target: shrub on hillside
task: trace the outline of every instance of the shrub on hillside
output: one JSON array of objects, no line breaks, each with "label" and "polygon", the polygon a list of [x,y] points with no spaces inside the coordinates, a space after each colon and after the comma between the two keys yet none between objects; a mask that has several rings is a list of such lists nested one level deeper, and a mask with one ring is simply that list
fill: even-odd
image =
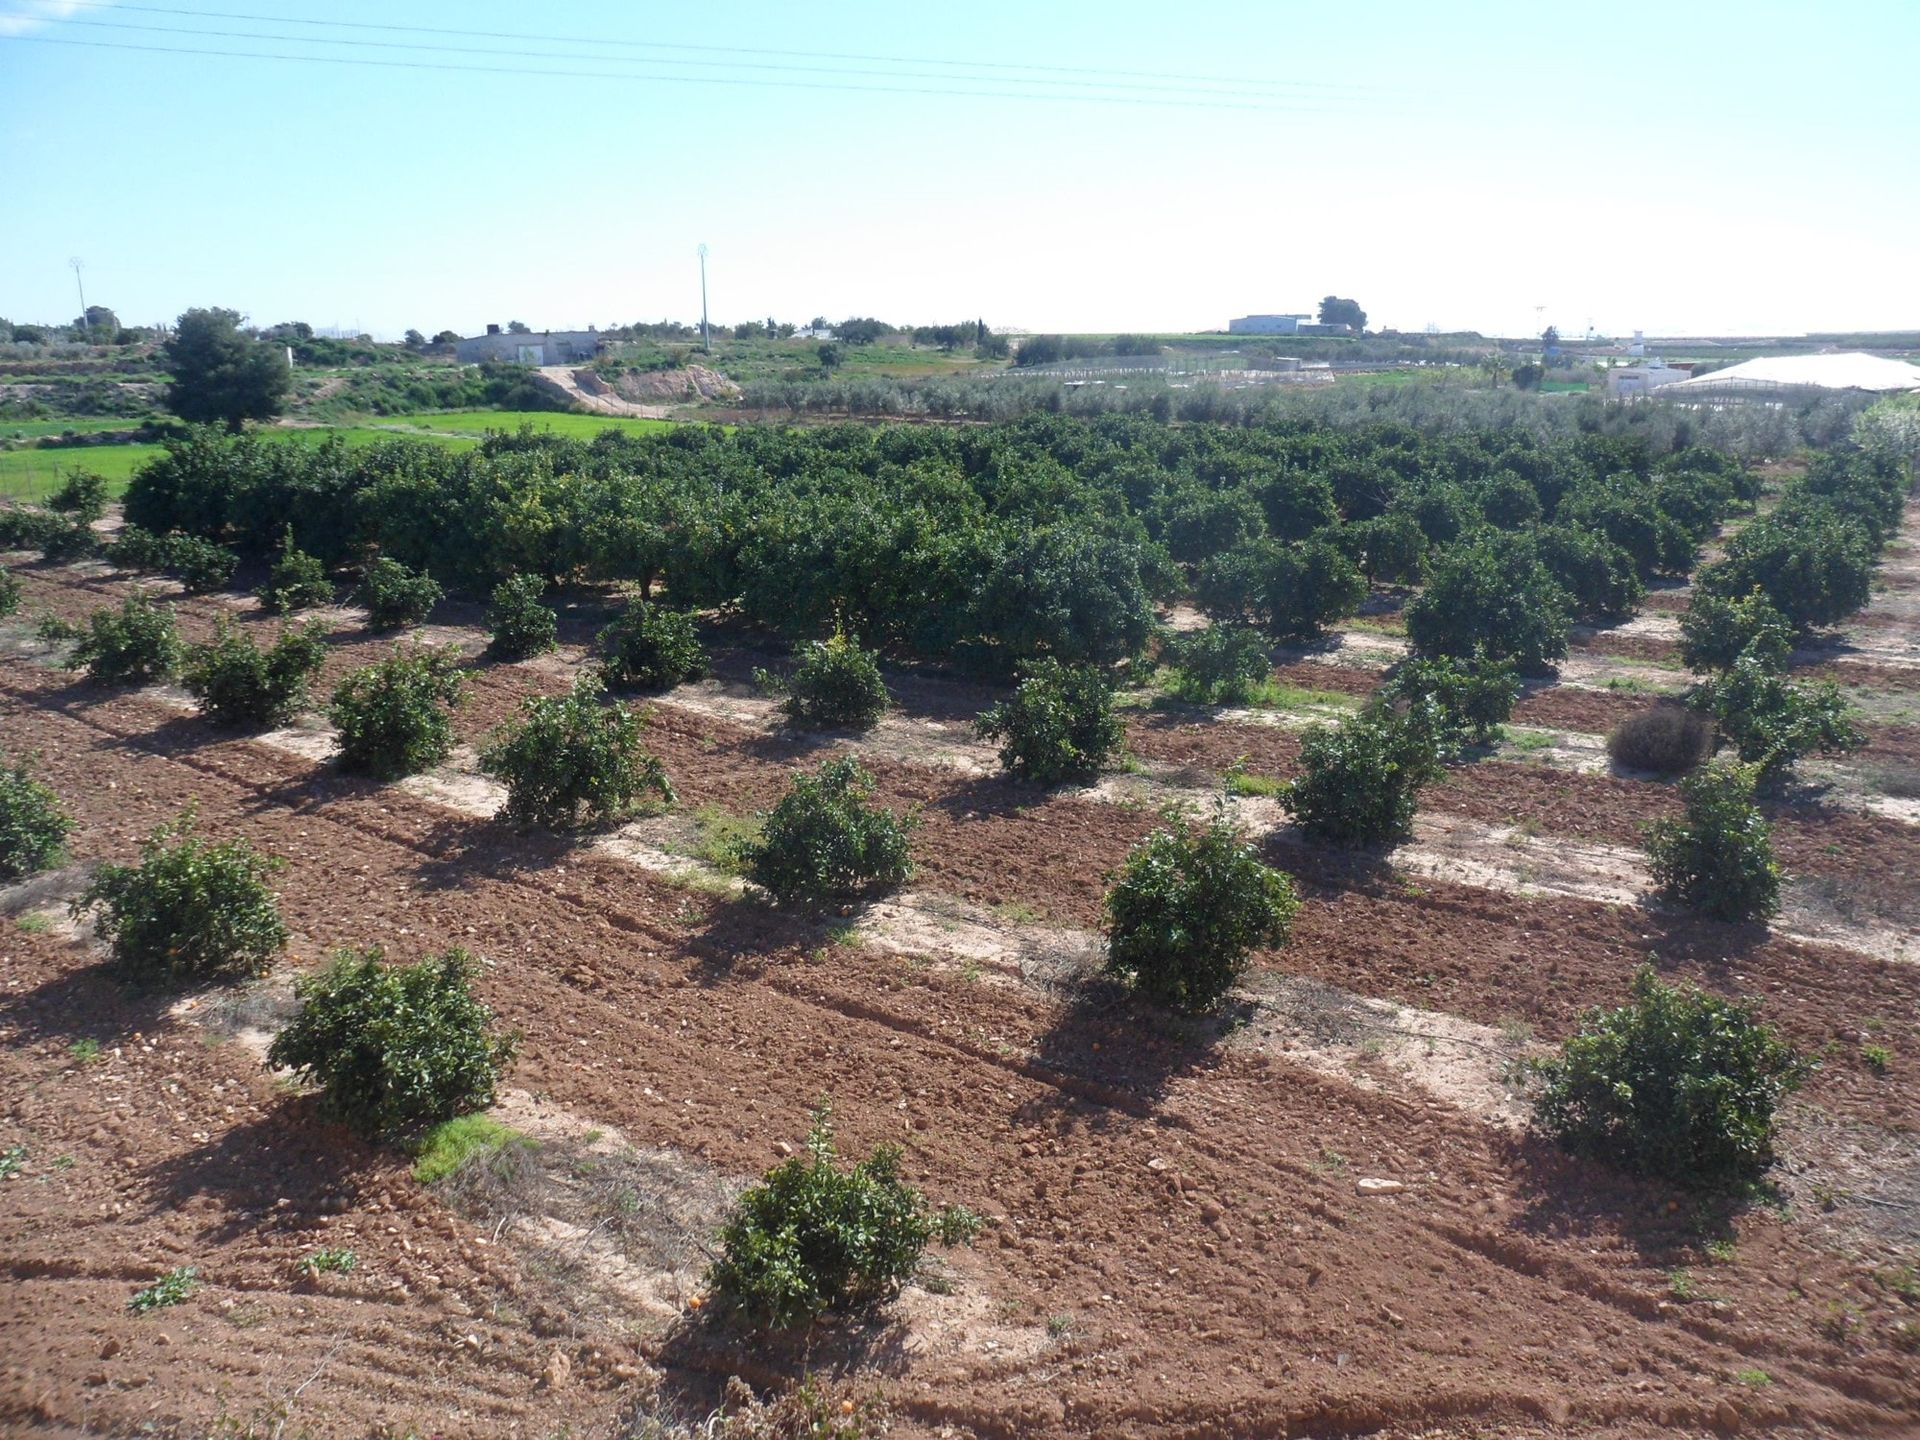
[{"label": "shrub on hillside", "polygon": [[676,796],[659,759],[642,748],[640,719],[627,705],[603,703],[603,684],[596,675],[580,676],[567,695],[523,700],[521,722],[497,733],[480,752],[480,769],[508,786],[508,799],[497,817],[508,823],[559,830],[618,819],[630,813],[648,791],[671,803]]},{"label": "shrub on hillside", "polygon": [[1777,912],[1781,872],[1773,857],[1770,829],[1752,800],[1760,769],[1753,765],[1719,762],[1699,769],[1679,782],[1687,813],[1684,820],[1662,819],[1651,828],[1647,845],[1651,869],[1665,899],[1724,921],[1737,922],[1765,918]]},{"label": "shrub on hillside", "polygon": [[1375,704],[1404,708],[1418,720],[1431,716],[1435,724],[1434,741],[1443,750],[1452,751],[1466,745],[1488,745],[1511,717],[1521,689],[1516,669],[1510,661],[1464,660],[1444,657],[1436,659],[1408,659],[1395,668],[1378,694]]},{"label": "shrub on hillside", "polygon": [[1174,637],[1168,647],[1169,657],[1176,670],[1176,693],[1184,699],[1203,704],[1243,704],[1249,701],[1273,675],[1269,639],[1258,630],[1226,620]]},{"label": "shrub on hillside", "polygon": [[90,678],[103,684],[146,684],[171,676],[179,660],[180,643],[172,608],[156,605],[141,591],[129,595],[117,610],[102,608],[92,612],[68,663],[87,672]]},{"label": "shrub on hillside", "polygon": [[1805,754],[1851,750],[1864,743],[1850,707],[1833,682],[1797,684],[1770,670],[1752,654],[1743,654],[1728,670],[1696,686],[1689,703],[1712,716],[1721,740],[1732,745],[1741,760],[1759,764],[1765,780],[1777,779]]},{"label": "shrub on hillside", "polygon": [[1400,838],[1409,833],[1421,787],[1438,777],[1441,767],[1434,737],[1438,719],[1382,706],[1369,708],[1333,727],[1317,726],[1308,729],[1301,745],[1301,774],[1280,788],[1278,798],[1304,832],[1315,838],[1345,844],[1367,845]]},{"label": "shrub on hillside", "polygon": [[389,965],[378,946],[339,952],[326,970],[295,982],[300,1009],[273,1042],[267,1056],[270,1066],[294,1069],[305,1082],[322,1086],[322,1111],[369,1139],[392,1138],[492,1105],[499,1077],[516,1049],[516,1037],[493,1031],[494,1013],[471,995],[471,980],[479,962],[458,946],[410,965]]},{"label": "shrub on hillside", "polygon": [[68,515],[75,524],[89,525],[105,516],[108,500],[108,480],[99,474],[77,468],[70,471],[46,503],[50,510]]},{"label": "shrub on hillside", "polygon": [[1124,739],[1124,725],[1112,710],[1112,687],[1105,674],[1091,667],[1070,668],[1050,658],[1025,664],[1011,697],[978,716],[976,730],[981,739],[1000,740],[1000,762],[1012,775],[1046,784],[1097,774]]},{"label": "shrub on hillside", "polygon": [[268,610],[283,613],[332,604],[334,597],[334,588],[324,563],[317,557],[299,549],[295,544],[292,526],[288,525],[283,534],[279,555],[272,566],[267,584],[259,592],[263,604]]},{"label": "shrub on hillside", "polygon": [[394,779],[424,770],[443,761],[452,749],[452,729],[449,711],[461,699],[462,685],[455,657],[448,651],[396,649],[388,658],[348,675],[335,690],[327,714],[339,732],[339,762],[345,769],[383,779]]},{"label": "shrub on hillside", "polygon": [[850,755],[823,762],[816,774],[794,773],[790,791],[770,810],[759,815],[759,835],[740,844],[737,850],[746,876],[781,901],[811,906],[847,901],[865,894],[897,888],[912,875],[908,836],[915,820],[868,804],[874,785],[871,775]]},{"label": "shrub on hillside", "polygon": [[552,650],[556,644],[557,618],[553,609],[544,603],[545,581],[537,575],[523,574],[503,581],[493,590],[487,614],[493,653],[505,659],[522,659]]},{"label": "shrub on hillside", "polygon": [[806,644],[794,671],[782,680],[758,669],[754,678],[765,688],[786,692],[781,709],[793,723],[808,727],[869,728],[885,712],[889,701],[876,653],[865,649],[839,628],[829,639]]},{"label": "shrub on hillside", "polygon": [[979,1230],[979,1220],[961,1207],[934,1208],[900,1177],[902,1151],[886,1144],[847,1171],[839,1167],[826,1111],[816,1114],[804,1154],[787,1158],[737,1199],[719,1235],[719,1255],[708,1272],[707,1284],[722,1309],[757,1327],[788,1328],[812,1321],[827,1311],[850,1312],[871,1308],[893,1297],[916,1272],[927,1244],[964,1244]]},{"label": "shrub on hillside", "polygon": [[1751,655],[1767,671],[1785,671],[1793,648],[1793,626],[1758,588],[1741,595],[1696,594],[1680,621],[1682,661],[1691,669],[1704,672],[1730,669],[1743,655]]},{"label": "shrub on hillside", "polygon": [[1535,1110],[1535,1124],[1569,1150],[1631,1172],[1701,1189],[1737,1187],[1755,1182],[1773,1162],[1774,1111],[1787,1095],[1803,1084],[1811,1069],[1746,1006],[1701,992],[1662,985],[1647,967],[1636,974],[1631,1005],[1609,1011],[1591,1010],[1557,1056],[1536,1066],[1544,1082]]},{"label": "shrub on hillside", "polygon": [[114,964],[137,980],[196,978],[233,972],[262,973],[289,937],[265,878],[284,863],[258,852],[242,838],[212,844],[195,835],[192,809],[159,828],[146,840],[138,866],[104,865],[72,907],[77,917],[95,905],[102,907],[95,927],[109,943]]},{"label": "shrub on hillside", "polygon": [[213,641],[188,648],[182,670],[182,683],[200,704],[204,716],[215,725],[265,727],[287,724],[307,703],[310,684],[324,665],[327,650],[322,627],[315,623],[297,630],[284,628],[275,644],[264,653],[249,635],[237,631],[223,617]]},{"label": "shrub on hillside", "polygon": [[1105,900],[1108,929],[1107,971],[1129,981],[1153,1002],[1184,1013],[1205,1012],[1220,1003],[1243,973],[1252,949],[1283,944],[1299,904],[1288,876],[1259,862],[1255,848],[1221,816],[1202,827],[1182,821],[1155,831],[1133,847]]},{"label": "shrub on hillside", "polygon": [[693,615],[654,604],[642,599],[633,599],[622,614],[600,632],[598,642],[603,657],[601,669],[609,684],[648,690],[664,690],[703,676],[709,671],[707,657],[697,635]]},{"label": "shrub on hillside", "polygon": [[1607,751],[1612,760],[1623,767],[1665,775],[1681,774],[1704,762],[1716,748],[1712,721],[1686,705],[1672,701],[1661,701],[1621,721],[1607,736]]},{"label": "shrub on hillside", "polygon": [[424,621],[444,596],[442,588],[432,577],[417,573],[392,557],[381,556],[366,567],[356,594],[357,601],[368,610],[370,626],[376,630],[389,630]]},{"label": "shrub on hillside", "polygon": [[1455,547],[1442,555],[1425,590],[1406,607],[1407,633],[1417,655],[1512,660],[1522,674],[1541,674],[1566,653],[1571,603],[1569,596],[1543,565],[1526,537],[1499,535]]},{"label": "shrub on hillside", "polygon": [[24,761],[7,762],[0,757],[0,880],[13,881],[51,867],[58,860],[71,824],[53,791],[33,777]]}]

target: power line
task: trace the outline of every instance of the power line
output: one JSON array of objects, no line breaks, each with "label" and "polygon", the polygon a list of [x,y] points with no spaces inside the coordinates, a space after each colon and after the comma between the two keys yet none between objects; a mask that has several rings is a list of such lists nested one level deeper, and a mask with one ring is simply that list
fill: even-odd
[{"label": "power line", "polygon": [[456,38],[568,44],[735,55],[921,65],[946,69],[1007,70],[1034,73],[1116,77],[1129,80],[1182,81],[1248,87],[1254,91],[1309,90],[1368,92],[1375,88],[1334,81],[1278,80],[1252,76],[1218,76],[1176,72],[1048,65],[1025,62],[972,61],[853,52],[830,52],[630,40],[604,36],[562,36],[381,23],[315,19],[153,5],[122,5],[113,0],[66,0],[73,9],[113,9],[123,13],[176,15],[196,19],[236,20],[303,27],[446,36]]},{"label": "power line", "polygon": [[946,76],[924,71],[878,70],[759,62],[606,57],[561,51],[504,51],[496,48],[348,38],[302,37],[211,28],[149,25],[123,21],[63,18],[48,23],[132,31],[187,38],[216,38],[274,43],[415,51],[512,59],[537,58],[608,63],[763,71],[872,78],[911,78],[1016,85],[1024,88],[1044,86],[1092,91],[1136,92],[1217,99],[1250,98],[1263,101],[1275,98],[1259,91],[1223,90],[1122,81]]},{"label": "power line", "polygon": [[0,35],[0,43],[48,44],[132,52],[273,60],[406,70],[658,82],[678,84],[794,89],[848,93],[891,94],[1127,105],[1245,111],[1311,111],[1325,108],[1317,105],[1283,105],[1123,96],[1079,96],[1047,92],[874,85],[848,85],[816,82],[599,71],[511,66],[483,66],[448,62],[410,61],[198,47],[148,45],[131,42],[97,41],[42,35]]}]

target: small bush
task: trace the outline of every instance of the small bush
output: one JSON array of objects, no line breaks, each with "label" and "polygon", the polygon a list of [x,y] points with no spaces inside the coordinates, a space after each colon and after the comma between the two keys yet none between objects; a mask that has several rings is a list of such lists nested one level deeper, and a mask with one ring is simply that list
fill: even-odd
[{"label": "small bush", "polygon": [[1781,872],[1773,857],[1769,828],[1752,800],[1759,767],[1721,762],[1702,768],[1679,783],[1687,814],[1683,822],[1667,819],[1656,822],[1649,833],[1650,868],[1665,898],[1729,923],[1764,918],[1777,912]]},{"label": "small bush", "polygon": [[179,580],[188,594],[211,593],[228,587],[240,559],[235,552],[205,539],[188,535],[174,535],[164,538],[162,568]]},{"label": "small bush", "polygon": [[555,649],[558,619],[553,609],[544,603],[545,583],[538,575],[527,574],[506,579],[493,590],[487,615],[493,653],[505,659],[522,659]]},{"label": "small bush", "polygon": [[450,753],[453,741],[449,709],[459,703],[463,686],[451,651],[396,649],[390,657],[351,674],[335,689],[327,716],[339,731],[339,762],[348,770],[382,779],[395,779],[438,765]]},{"label": "small bush", "polygon": [[523,721],[493,736],[480,755],[481,770],[506,784],[510,795],[498,818],[513,824],[562,830],[621,818],[633,810],[644,792],[652,792],[670,804],[676,797],[660,761],[641,746],[641,720],[627,705],[602,703],[602,682],[592,675],[580,677],[566,696],[529,698],[522,704]]},{"label": "small bush", "polygon": [[262,652],[251,637],[237,631],[223,618],[213,641],[188,648],[182,671],[182,683],[200,704],[205,717],[215,725],[261,727],[285,725],[307,704],[310,683],[323,667],[327,651],[322,628],[316,623],[298,630],[284,629],[272,649]]},{"label": "small bush", "polygon": [[909,833],[915,821],[867,804],[874,787],[871,775],[851,756],[825,761],[815,775],[795,773],[790,791],[771,810],[761,813],[759,835],[740,844],[740,856],[746,876],[783,902],[815,905],[850,900],[863,894],[895,888],[910,878]]},{"label": "small bush", "polygon": [[1281,788],[1279,798],[1305,833],[1315,838],[1343,844],[1372,844],[1403,837],[1409,832],[1421,787],[1438,777],[1441,768],[1433,734],[1441,727],[1436,715],[1422,718],[1385,707],[1372,707],[1332,728],[1317,725],[1306,732],[1301,749],[1301,774]]},{"label": "small bush", "polygon": [[707,674],[707,658],[698,638],[693,615],[660,607],[640,598],[631,601],[623,614],[599,633],[598,641],[603,657],[602,670],[608,683],[648,690],[665,690]]},{"label": "small bush", "polygon": [[159,828],[144,844],[137,866],[105,865],[72,907],[76,917],[98,903],[103,909],[96,927],[110,945],[114,963],[136,980],[201,977],[236,972],[263,973],[289,936],[266,878],[284,862],[259,853],[242,838],[213,844],[195,836],[192,809]]},{"label": "small bush", "polygon": [[1379,693],[1377,703],[1389,706],[1405,705],[1414,716],[1432,715],[1438,720],[1435,742],[1444,750],[1491,743],[1500,729],[1511,717],[1521,689],[1518,673],[1511,662],[1442,658],[1430,660],[1410,659],[1397,667]]},{"label": "small bush", "polygon": [[10,571],[0,567],[0,617],[10,616],[16,613],[20,607],[23,591],[20,580]]},{"label": "small bush", "polygon": [[1864,743],[1850,707],[1834,683],[1797,684],[1770,670],[1753,653],[1744,653],[1728,670],[1696,687],[1689,703],[1711,715],[1722,740],[1731,744],[1742,761],[1759,764],[1763,780],[1775,780],[1807,753],[1852,750]]},{"label": "small bush", "polygon": [[1743,655],[1750,655],[1768,671],[1785,671],[1793,648],[1794,633],[1791,623],[1777,610],[1762,591],[1755,589],[1742,596],[1721,596],[1697,592],[1680,621],[1682,660],[1691,669],[1705,671],[1729,670]]},{"label": "small bush", "polygon": [[68,473],[61,485],[47,500],[48,509],[68,515],[77,524],[88,525],[105,515],[108,501],[108,480],[99,474],[76,468]]},{"label": "small bush", "polygon": [[1685,705],[1671,701],[1662,701],[1621,721],[1607,736],[1607,751],[1612,760],[1623,767],[1665,775],[1681,774],[1704,762],[1712,753],[1716,743],[1712,721]]},{"label": "small bush", "polygon": [[839,628],[828,640],[808,644],[802,651],[798,666],[784,681],[777,681],[765,671],[756,671],[756,680],[769,688],[784,689],[787,697],[780,708],[798,726],[869,729],[885,711],[889,703],[876,652],[868,651]]},{"label": "small bush", "polygon": [[127,597],[118,610],[102,609],[92,612],[68,663],[85,670],[93,681],[106,684],[145,684],[170,677],[178,663],[181,647],[172,608],[156,605],[141,591]]},{"label": "small bush", "polygon": [[469,982],[479,962],[458,946],[410,965],[387,965],[379,947],[341,951],[326,970],[295,983],[301,1009],[270,1046],[268,1064],[296,1070],[304,1081],[324,1087],[321,1103],[324,1112],[368,1139],[387,1139],[491,1105],[501,1072],[516,1050],[516,1037],[492,1031],[493,1012],[473,997]]},{"label": "small bush", "polygon": [[70,522],[46,510],[8,505],[0,507],[0,550],[42,550],[55,532],[72,527]]},{"label": "small bush", "polygon": [[301,609],[330,605],[334,598],[334,586],[321,559],[296,548],[290,524],[283,535],[279,554],[271,569],[268,582],[259,593],[265,608],[278,613],[290,613]]},{"label": "small bush", "polygon": [[152,1284],[137,1291],[128,1301],[128,1310],[136,1316],[182,1303],[189,1299],[199,1288],[198,1271],[193,1267],[179,1267],[162,1276]]},{"label": "small bush", "polygon": [[1566,654],[1572,599],[1539,559],[1528,536],[1494,533],[1444,551],[1425,590],[1405,608],[1407,631],[1415,653],[1427,657],[1511,659],[1525,675],[1542,674]]},{"label": "small bush", "polygon": [[1696,1188],[1734,1187],[1754,1182],[1771,1165],[1774,1113],[1779,1103],[1802,1084],[1811,1069],[1744,1005],[1659,983],[1647,967],[1634,977],[1632,1005],[1610,1011],[1592,1010],[1558,1056],[1536,1066],[1545,1083],[1535,1110],[1535,1123],[1567,1149],[1632,1172]]},{"label": "small bush", "polygon": [[1276,637],[1295,640],[1313,638],[1332,622],[1352,615],[1366,598],[1368,585],[1357,565],[1333,545],[1319,539],[1309,539],[1298,544],[1276,547],[1265,565],[1261,582],[1262,606],[1268,627]]},{"label": "small bush", "polygon": [[980,715],[975,728],[982,739],[1000,740],[1000,763],[1014,775],[1046,784],[1096,775],[1124,741],[1124,725],[1113,712],[1111,684],[1102,672],[1091,667],[1070,668],[1051,658],[1027,663],[1011,697]]},{"label": "small bush", "polygon": [[1175,637],[1169,646],[1170,658],[1177,671],[1176,692],[1180,697],[1199,704],[1246,704],[1273,675],[1268,637],[1251,627],[1230,622],[1216,622],[1206,627]]},{"label": "small bush", "polygon": [[1154,1002],[1187,1014],[1209,1010],[1222,1001],[1243,972],[1253,948],[1283,944],[1299,904],[1288,876],[1259,862],[1254,847],[1221,817],[1201,828],[1182,822],[1155,831],[1133,847],[1104,903],[1108,922],[1108,972],[1127,979]]},{"label": "small bush", "polygon": [[708,1272],[707,1283],[720,1306],[753,1325],[783,1329],[810,1322],[826,1311],[854,1312],[888,1301],[915,1274],[928,1243],[961,1244],[977,1233],[980,1221],[959,1206],[936,1210],[900,1177],[901,1150],[886,1144],[848,1171],[839,1168],[826,1112],[820,1112],[808,1135],[806,1155],[788,1158],[740,1196],[719,1235],[720,1255]]},{"label": "small bush", "polygon": [[77,521],[49,527],[41,537],[39,548],[44,559],[58,563],[95,555],[102,549],[98,534],[85,522]]},{"label": "small bush", "polygon": [[58,859],[72,825],[53,790],[33,778],[24,761],[17,760],[9,764],[0,759],[0,880],[15,880],[50,868]]},{"label": "small bush", "polygon": [[368,610],[370,626],[376,630],[390,630],[424,621],[444,596],[442,588],[432,577],[414,572],[397,560],[383,556],[370,563],[365,570],[355,598]]}]

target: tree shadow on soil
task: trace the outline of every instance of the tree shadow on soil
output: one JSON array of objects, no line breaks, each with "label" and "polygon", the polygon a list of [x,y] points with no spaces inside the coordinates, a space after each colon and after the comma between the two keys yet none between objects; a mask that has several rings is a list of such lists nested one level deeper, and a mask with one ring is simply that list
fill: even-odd
[{"label": "tree shadow on soil", "polygon": [[137,1032],[150,1034],[167,1026],[169,1012],[184,999],[220,988],[213,984],[197,987],[139,987],[125,981],[105,959],[61,971],[34,988],[0,998],[0,1026],[12,1031],[17,1043],[49,1040],[71,1044],[90,1041],[106,1049]]},{"label": "tree shadow on soil", "polygon": [[1016,778],[1002,771],[963,777],[931,803],[928,808],[940,811],[959,821],[1015,817],[1042,807],[1051,799],[1071,794],[1079,782],[1069,781],[1053,786]]},{"label": "tree shadow on soil", "polygon": [[863,906],[849,907],[846,915],[830,910],[815,911],[777,906],[759,894],[749,893],[721,900],[714,905],[707,923],[688,938],[682,952],[693,963],[692,978],[701,985],[716,985],[734,976],[743,960],[766,960],[782,954],[790,957],[833,940],[835,932],[856,925]]},{"label": "tree shadow on soil", "polygon": [[420,888],[430,891],[460,891],[553,868],[582,853],[598,831],[560,832],[533,829],[523,831],[495,820],[446,818],[435,821],[419,843],[425,855],[414,872]]},{"label": "tree shadow on soil", "polygon": [[154,1213],[191,1212],[197,1199],[214,1202],[201,1234],[207,1241],[221,1243],[268,1231],[305,1231],[327,1214],[356,1206],[364,1194],[393,1183],[378,1153],[341,1126],[320,1118],[317,1097],[302,1095],[271,1106],[265,1114],[223,1130],[205,1142],[150,1167],[144,1175],[147,1202]]},{"label": "tree shadow on soil", "polygon": [[669,1413],[705,1417],[721,1404],[727,1379],[736,1376],[761,1392],[779,1389],[809,1376],[826,1377],[854,1374],[896,1376],[906,1373],[913,1359],[910,1328],[888,1306],[868,1316],[828,1316],[816,1324],[786,1332],[754,1331],[734,1324],[721,1315],[678,1319],[661,1341],[658,1357],[665,1369],[655,1404]]}]

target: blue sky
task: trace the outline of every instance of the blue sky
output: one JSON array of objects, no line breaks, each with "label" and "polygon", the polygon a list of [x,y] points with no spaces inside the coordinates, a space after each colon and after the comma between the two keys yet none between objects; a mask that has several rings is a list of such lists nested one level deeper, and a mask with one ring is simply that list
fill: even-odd
[{"label": "blue sky", "polygon": [[[970,317],[1036,330],[1196,330],[1248,311],[1308,310],[1327,292],[1358,297],[1375,325],[1532,331],[1537,312],[1566,331],[1759,333],[1920,327],[1920,110],[1911,99],[1920,32],[1917,0],[1595,6],[1484,3],[1014,3],[924,4],[461,0],[128,0],[0,0],[0,316],[60,319],[76,312],[70,256],[83,257],[88,298],[140,323],[206,304],[390,336],[522,319],[538,328],[698,315],[697,243],[709,243],[714,319],[861,314],[919,323]],[[373,66],[372,61],[593,71],[596,78]],[[245,50],[253,59],[101,47]],[[333,55],[346,65],[260,58],[258,52]],[[437,36],[349,26],[434,26]]]}]

